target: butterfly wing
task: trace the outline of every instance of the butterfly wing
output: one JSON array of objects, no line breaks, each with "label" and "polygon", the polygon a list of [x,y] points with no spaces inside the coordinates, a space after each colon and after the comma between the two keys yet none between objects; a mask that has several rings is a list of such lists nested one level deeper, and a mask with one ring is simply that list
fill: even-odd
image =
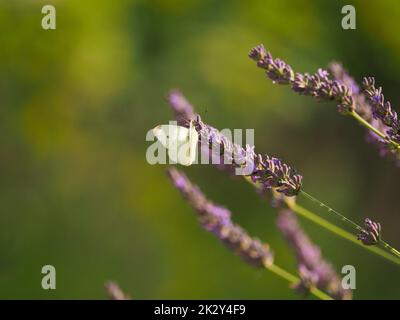
[{"label": "butterfly wing", "polygon": [[196,154],[198,139],[198,134],[191,121],[189,129],[181,127],[179,128],[187,129],[183,132],[179,132],[179,137],[177,141],[177,147],[178,157],[177,162],[182,165],[186,166],[190,166],[194,162],[196,158]]},{"label": "butterfly wing", "polygon": [[153,129],[153,133],[154,135],[161,144],[166,148],[167,148],[168,142],[167,134],[166,125],[158,125]]},{"label": "butterfly wing", "polygon": [[159,125],[153,129],[153,133],[157,139],[164,147],[168,149],[168,154],[169,158],[172,163],[178,163],[184,165],[190,165],[191,161],[188,143],[190,141],[189,136],[189,129],[181,126],[171,125]]},{"label": "butterfly wing", "polygon": [[190,132],[188,128],[177,126],[175,134],[174,139],[170,139],[169,147],[168,150],[168,154],[171,160],[175,162],[186,166],[190,165],[189,147],[188,143],[190,139]]},{"label": "butterfly wing", "polygon": [[190,122],[189,135],[189,150],[190,164],[192,164],[195,160],[196,156],[196,152],[199,138],[198,134],[192,123],[193,122]]},{"label": "butterfly wing", "polygon": [[153,129],[153,133],[154,135],[157,139],[165,148],[169,148],[171,144],[178,140],[183,140],[188,133],[188,129],[183,127],[181,127],[174,125],[159,125]]}]

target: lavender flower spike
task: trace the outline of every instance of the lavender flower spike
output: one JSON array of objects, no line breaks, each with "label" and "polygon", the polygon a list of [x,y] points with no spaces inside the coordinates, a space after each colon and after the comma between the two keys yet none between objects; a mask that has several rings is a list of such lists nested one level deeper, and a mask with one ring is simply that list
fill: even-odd
[{"label": "lavender flower spike", "polygon": [[105,284],[105,288],[111,300],[130,300],[130,297],[124,293],[118,285],[117,283],[111,281],[106,283]]},{"label": "lavender flower spike", "polygon": [[319,248],[311,242],[311,241],[301,228],[294,213],[289,209],[282,207],[279,212],[277,223],[278,227],[295,252],[299,266],[299,273],[302,280],[296,287],[299,292],[306,293],[310,288],[310,286],[315,286],[321,290],[327,291],[334,299],[351,299],[351,291],[343,289],[341,285],[341,280],[332,267],[322,256]]},{"label": "lavender flower spike", "polygon": [[197,186],[192,184],[186,176],[181,172],[174,168],[169,168],[168,174],[172,182],[191,206],[195,209],[201,224],[204,229],[212,233],[223,243],[234,252],[238,254],[247,262],[252,265],[257,267],[270,266],[273,262],[273,254],[268,245],[262,243],[257,239],[251,237],[239,226],[234,224],[231,219],[231,214],[229,210],[223,207],[219,206],[208,200]]},{"label": "lavender flower spike", "polygon": [[358,85],[355,80],[351,77],[341,64],[338,62],[333,61],[328,65],[328,69],[334,78],[336,80],[341,82],[351,89],[353,96],[357,96],[360,92],[360,89]]},{"label": "lavender flower spike", "polygon": [[372,107],[373,117],[382,121],[383,124],[390,128],[386,132],[389,139],[397,143],[400,143],[400,121],[396,112],[392,110],[391,105],[389,101],[385,101],[384,95],[382,93],[382,88],[380,87],[377,89],[375,86],[375,79],[372,77],[364,77],[363,82],[364,92]]},{"label": "lavender flower spike", "polygon": [[[382,133],[386,133],[390,128],[383,123],[380,119],[374,117],[373,112],[374,107],[370,104],[356,82],[343,67],[340,63],[334,62],[329,64],[329,69],[335,79],[343,83],[352,89],[353,94],[353,98],[355,102],[355,111],[365,120]],[[367,141],[372,143],[379,148],[379,154],[393,160],[400,165],[400,154],[391,148],[391,146],[387,140],[382,140],[382,138],[372,131],[368,129],[367,136]],[[373,79],[366,81],[372,83]]]},{"label": "lavender flower spike", "polygon": [[326,70],[320,69],[314,74],[311,75],[307,73],[295,73],[292,68],[281,59],[273,59],[271,53],[266,51],[265,47],[262,44],[250,50],[249,57],[257,62],[257,66],[265,70],[267,75],[274,83],[291,85],[293,91],[304,95],[308,95],[318,99],[319,100],[335,100],[338,104],[338,111],[343,114],[348,114],[354,110],[354,104],[352,94],[352,88],[338,81],[329,79],[329,74]]},{"label": "lavender flower spike", "polygon": [[374,245],[378,243],[380,239],[381,235],[381,227],[380,223],[377,223],[373,221],[368,218],[366,218],[364,224],[365,222],[365,229],[360,232],[357,237],[357,239],[361,241],[364,245]]},{"label": "lavender flower spike", "polygon": [[168,95],[168,100],[175,114],[181,125],[186,125],[192,120],[198,133],[200,138],[199,142],[203,151],[210,153],[212,158],[219,157],[220,159],[218,166],[222,165],[224,169],[234,174],[239,169],[247,172],[245,174],[251,178],[253,182],[261,184],[262,190],[274,188],[279,192],[289,196],[293,196],[297,195],[302,186],[303,177],[292,168],[279,159],[265,155],[256,154],[253,147],[248,145],[244,148],[239,145],[234,143],[216,129],[206,124],[201,120],[200,116],[194,113],[193,108],[184,97],[184,96],[177,91],[173,91]]},{"label": "lavender flower spike", "polygon": [[299,94],[311,96],[321,101],[336,101],[339,113],[352,116],[361,124],[369,129],[368,141],[379,143],[381,156],[388,156],[394,158],[400,166],[400,154],[397,152],[400,148],[400,122],[395,111],[392,110],[389,102],[385,102],[381,90],[374,87],[374,78],[364,78],[364,91],[367,99],[360,93],[360,89],[354,79],[350,77],[340,64],[332,62],[329,68],[333,75],[333,79],[330,78],[330,74],[325,69],[319,69],[315,74],[301,73],[295,73],[290,66],[280,59],[273,59],[271,55],[262,44],[250,50],[249,57],[257,62],[257,66],[264,70],[269,78],[275,83],[290,85],[293,91]]},{"label": "lavender flower spike", "polygon": [[188,126],[189,122],[196,119],[196,115],[192,106],[182,94],[177,90],[172,90],[169,94],[167,98],[167,99],[171,105],[175,115],[178,125],[184,126]]}]

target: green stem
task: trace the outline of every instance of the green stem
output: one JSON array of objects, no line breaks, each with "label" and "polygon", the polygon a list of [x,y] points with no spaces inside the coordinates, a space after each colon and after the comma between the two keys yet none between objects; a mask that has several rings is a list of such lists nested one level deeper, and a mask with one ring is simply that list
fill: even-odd
[{"label": "green stem", "polygon": [[382,245],[382,246],[388,250],[393,254],[400,258],[400,252],[394,248],[384,241],[385,240],[380,239],[379,241]]},{"label": "green stem", "polygon": [[362,125],[368,129],[372,131],[380,137],[385,140],[389,141],[395,149],[399,149],[400,147],[400,145],[397,143],[388,138],[386,135],[377,129],[364,119],[356,112],[354,110],[349,113],[350,117],[351,116],[356,120]]},{"label": "green stem", "polygon": [[[295,276],[284,269],[283,269],[275,264],[271,264],[269,265],[265,265],[266,269],[267,269],[272,272],[284,279],[288,281],[289,283],[294,284],[300,281],[300,279]],[[322,291],[315,287],[311,287],[310,289],[310,293],[311,293],[318,298],[322,300],[332,300],[334,299]]]}]

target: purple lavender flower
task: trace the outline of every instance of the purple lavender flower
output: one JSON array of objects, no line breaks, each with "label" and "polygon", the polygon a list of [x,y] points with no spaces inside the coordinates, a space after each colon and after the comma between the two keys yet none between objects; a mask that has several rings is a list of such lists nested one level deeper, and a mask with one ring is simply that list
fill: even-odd
[{"label": "purple lavender flower", "polygon": [[351,299],[351,291],[342,289],[341,280],[329,263],[325,261],[321,254],[320,249],[315,245],[311,241],[301,228],[294,213],[290,210],[284,207],[280,207],[277,223],[278,227],[295,252],[299,266],[299,273],[302,280],[295,288],[300,292],[304,292],[313,285],[322,290],[325,290],[336,299]]},{"label": "purple lavender flower", "polygon": [[298,269],[301,281],[300,281],[293,286],[296,292],[297,292],[302,295],[307,295],[309,292],[311,287],[315,286],[318,281],[318,275],[314,272],[310,270],[303,264],[299,264]]},{"label": "purple lavender flower", "polygon": [[365,226],[365,229],[361,231],[360,232],[357,237],[357,239],[361,241],[363,244],[368,245],[374,245],[378,243],[380,239],[381,235],[381,227],[380,223],[377,223],[373,221],[368,218],[366,218],[364,222]]},{"label": "purple lavender flower", "polygon": [[372,107],[372,114],[375,119],[379,119],[382,123],[388,127],[388,130],[386,130],[386,135],[387,133],[389,139],[397,143],[400,143],[400,121],[397,114],[391,107],[391,103],[388,101],[386,101],[382,92],[382,87],[376,88],[375,85],[375,79],[372,77],[365,77],[363,80],[364,93]]},{"label": "purple lavender flower", "polygon": [[177,124],[183,126],[188,126],[190,120],[194,120],[196,119],[196,115],[195,114],[192,106],[182,94],[177,90],[172,90],[169,94],[167,98],[171,105],[173,105],[173,110],[175,113]]},{"label": "purple lavender flower", "polygon": [[[373,116],[373,108],[370,103],[366,100],[366,96],[361,91],[357,83],[347,72],[340,63],[334,62],[329,64],[329,69],[335,79],[343,83],[352,89],[353,94],[353,98],[355,102],[355,110],[362,118],[368,122],[375,128],[381,132],[386,133],[390,128],[384,124],[381,120]],[[376,145],[379,149],[379,155],[390,158],[400,164],[400,154],[392,149],[390,147],[390,143],[388,146],[388,141],[383,139],[371,130],[367,130],[367,141]]]},{"label": "purple lavender flower", "polygon": [[[354,78],[352,78],[340,63],[336,62],[331,62],[328,67],[328,68],[335,80],[345,85],[351,89],[353,95],[353,99],[355,103],[355,110],[363,119],[372,124],[379,130],[384,132],[384,124],[382,127],[381,122],[377,122],[373,123],[372,109],[368,102],[366,101],[365,96],[361,94],[360,89]],[[381,140],[375,133],[376,140]]]},{"label": "purple lavender flower", "polygon": [[111,300],[130,300],[130,297],[124,293],[118,285],[117,283],[111,281],[104,284],[105,288]]},{"label": "purple lavender flower", "polygon": [[231,214],[229,210],[225,208],[215,204],[207,199],[198,187],[190,182],[186,175],[174,168],[169,168],[168,174],[172,182],[181,193],[188,203],[194,208],[198,215],[201,224],[205,230],[213,233],[216,237],[233,251],[237,253],[247,262],[256,267],[268,266],[273,263],[273,254],[267,244],[263,244],[257,239],[253,238],[244,230],[239,226],[234,224],[231,219]]},{"label": "purple lavender flower", "polygon": [[373,126],[377,130],[386,134],[388,139],[383,139],[370,129],[368,132],[368,140],[378,145],[382,156],[387,156],[395,159],[398,164],[400,164],[400,154],[398,151],[398,143],[400,143],[400,121],[397,116],[396,112],[392,110],[390,102],[385,102],[381,88],[377,89],[374,86],[374,78],[364,78],[365,93],[369,101],[360,93],[360,89],[356,82],[348,74],[339,63],[331,63],[329,67],[334,79],[330,79],[328,71],[319,68],[315,74],[301,73],[294,73],[291,67],[283,61],[279,59],[273,59],[271,55],[262,44],[250,50],[249,57],[257,62],[257,66],[265,70],[266,74],[274,83],[283,84],[290,84],[293,91],[303,95],[307,95],[315,98],[320,101],[326,101],[333,100],[337,102],[338,111],[342,114],[356,114]]},{"label": "purple lavender flower", "polygon": [[330,80],[328,71],[319,68],[316,73],[311,75],[307,73],[294,73],[293,69],[281,59],[273,59],[271,53],[266,51],[264,45],[260,45],[250,50],[249,57],[257,62],[257,66],[265,70],[267,75],[274,83],[283,84],[290,84],[294,92],[305,95],[311,96],[321,101],[326,100],[335,100],[338,104],[338,111],[343,114],[347,114],[354,110],[354,106],[351,87],[348,86],[335,80]]},{"label": "purple lavender flower", "polygon": [[200,138],[199,141],[201,146],[206,148],[211,153],[211,157],[219,157],[222,165],[224,169],[232,173],[237,169],[241,169],[245,168],[253,182],[261,184],[262,190],[274,188],[287,196],[293,196],[297,195],[301,188],[303,179],[294,169],[277,158],[256,154],[253,146],[248,145],[244,148],[239,145],[234,143],[216,129],[204,123],[199,116],[193,112],[193,108],[179,92],[174,91],[168,96],[168,100],[177,118],[181,120],[182,125],[186,125],[192,120]]},{"label": "purple lavender flower", "polygon": [[[354,97],[360,93],[360,89],[357,83],[356,82],[348,73],[340,63],[333,61],[328,66],[328,68],[335,80],[339,81],[344,84],[348,87],[350,87]],[[368,107],[367,105],[367,109],[369,109]]]}]

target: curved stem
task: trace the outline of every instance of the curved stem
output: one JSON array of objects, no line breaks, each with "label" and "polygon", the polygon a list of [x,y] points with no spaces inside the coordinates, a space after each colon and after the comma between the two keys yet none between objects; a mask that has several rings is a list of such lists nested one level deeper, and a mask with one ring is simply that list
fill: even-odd
[{"label": "curved stem", "polygon": [[[295,276],[284,269],[283,269],[275,264],[268,264],[270,265],[265,265],[265,268],[291,283],[292,284],[294,284],[301,280]],[[322,291],[315,287],[311,287],[310,289],[310,293],[314,295],[316,297],[322,300],[332,300],[334,299]]]},{"label": "curved stem", "polygon": [[301,190],[300,193],[302,194],[310,200],[322,207],[326,208],[329,213],[333,213],[338,216],[341,220],[347,223],[357,230],[358,231],[364,230],[363,229],[363,228],[353,221],[340,213],[332,208],[328,206],[309,194],[303,190]]},{"label": "curved stem", "polygon": [[380,131],[373,126],[363,118],[356,112],[354,111],[352,111],[348,114],[350,115],[362,125],[367,128],[367,129],[372,131],[380,137],[385,140],[389,141],[395,149],[399,149],[400,147],[400,145],[397,143],[388,138],[385,134]]}]

